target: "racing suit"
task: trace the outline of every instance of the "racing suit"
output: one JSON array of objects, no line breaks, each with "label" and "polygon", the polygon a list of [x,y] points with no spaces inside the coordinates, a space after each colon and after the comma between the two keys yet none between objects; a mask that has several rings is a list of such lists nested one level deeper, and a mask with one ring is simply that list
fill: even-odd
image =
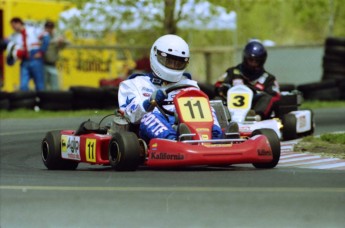
[{"label": "racing suit", "polygon": [[226,73],[221,76],[215,84],[215,89],[216,95],[221,97],[226,102],[227,90],[237,83],[246,85],[254,91],[253,103],[252,107],[258,115],[260,115],[263,120],[269,118],[273,109],[275,104],[280,100],[280,91],[279,86],[276,80],[275,76],[269,73],[265,70],[255,75],[251,75],[245,71],[243,65],[239,64],[226,70]]},{"label": "racing suit", "polygon": [[[133,124],[139,124],[139,136],[147,142],[153,138],[163,138],[175,140],[177,137],[177,132],[173,129],[173,125],[175,122],[175,116],[168,116],[168,121],[164,116],[156,107],[152,112],[147,112],[143,106],[143,102],[148,99],[150,99],[152,93],[157,90],[160,89],[164,91],[171,86],[179,84],[185,84],[198,87],[197,82],[190,79],[190,75],[185,73],[180,81],[175,83],[168,83],[155,76],[152,72],[147,74],[137,74],[131,75],[128,79],[121,82],[119,87],[118,98],[119,106],[125,117]],[[167,95],[167,97],[164,102],[164,108],[170,111],[176,110],[172,102],[174,95],[179,91],[173,91]],[[222,131],[215,116],[214,110],[213,113],[214,125],[212,131],[213,138],[218,138],[222,137]]]},{"label": "racing suit", "polygon": [[[21,59],[20,72],[20,91],[28,91],[29,89],[28,85],[31,78],[34,80],[36,90],[39,91],[44,89],[44,79],[43,56],[48,47],[50,40],[48,33],[39,34],[35,28],[31,26],[26,26],[21,32],[17,32],[13,34],[9,37],[9,41],[15,43],[17,51],[14,53],[18,59]],[[12,65],[14,62],[8,64]]]}]

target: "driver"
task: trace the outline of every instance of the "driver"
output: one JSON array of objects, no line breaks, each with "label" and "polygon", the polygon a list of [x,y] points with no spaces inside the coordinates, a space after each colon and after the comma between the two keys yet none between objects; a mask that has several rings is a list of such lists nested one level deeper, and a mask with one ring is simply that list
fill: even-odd
[{"label": "driver", "polygon": [[[174,111],[174,106],[172,102],[174,95],[179,91],[173,91],[166,95],[165,90],[170,87],[181,84],[190,85],[198,88],[197,82],[191,79],[191,75],[184,72],[189,62],[190,53],[188,44],[179,36],[169,34],[161,37],[156,40],[151,48],[150,57],[150,64],[152,72],[145,74],[137,74],[131,75],[128,79],[121,82],[119,87],[118,98],[120,110],[129,121],[134,124],[139,124],[139,136],[146,141],[148,141],[153,138],[164,138],[174,140],[177,138],[177,133],[173,126],[175,120],[175,116],[168,116],[169,121],[165,117],[159,110],[150,104],[153,99],[159,106],[164,105],[164,108],[170,111]],[[222,131],[213,111],[214,126],[212,130],[213,138],[218,138],[222,137]]]},{"label": "driver", "polygon": [[245,47],[243,51],[243,62],[235,66],[227,69],[225,74],[222,75],[215,84],[215,88],[216,96],[220,96],[226,102],[227,90],[237,84],[245,84],[255,92],[252,108],[256,114],[260,115],[261,119],[268,119],[270,116],[275,103],[280,100],[280,89],[275,77],[264,69],[264,65],[267,58],[267,52],[264,46],[258,41],[254,40],[249,42]]}]

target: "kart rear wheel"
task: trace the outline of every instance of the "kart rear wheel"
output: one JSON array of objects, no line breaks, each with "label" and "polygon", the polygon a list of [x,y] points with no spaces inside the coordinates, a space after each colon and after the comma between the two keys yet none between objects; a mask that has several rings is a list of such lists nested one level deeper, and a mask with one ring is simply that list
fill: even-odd
[{"label": "kart rear wheel", "polygon": [[283,124],[282,135],[284,140],[292,140],[298,138],[296,126],[297,126],[297,120],[294,114],[289,113],[291,114],[286,114],[283,116],[282,123]]},{"label": "kart rear wheel", "polygon": [[135,171],[138,167],[142,161],[140,154],[141,148],[137,136],[132,132],[116,132],[113,136],[109,143],[109,162],[113,169],[119,171]]},{"label": "kart rear wheel", "polygon": [[42,160],[45,166],[50,170],[75,170],[78,166],[79,162],[76,161],[63,159],[61,156],[61,135],[59,130],[55,130],[57,131],[53,131],[47,132],[47,133],[41,144],[41,152]]},{"label": "kart rear wheel", "polygon": [[257,135],[262,135],[266,136],[267,140],[268,140],[271,147],[273,158],[271,162],[267,163],[253,163],[253,166],[256,168],[268,169],[273,168],[278,164],[280,157],[281,152],[280,143],[279,137],[278,137],[276,132],[274,130],[270,129],[256,129],[252,134],[252,136]]}]

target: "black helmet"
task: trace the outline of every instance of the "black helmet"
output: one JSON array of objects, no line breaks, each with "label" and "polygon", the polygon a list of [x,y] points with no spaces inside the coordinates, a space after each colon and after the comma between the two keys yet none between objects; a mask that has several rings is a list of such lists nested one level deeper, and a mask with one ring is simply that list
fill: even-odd
[{"label": "black helmet", "polygon": [[[263,67],[266,61],[267,57],[267,53],[266,49],[263,45],[263,44],[257,41],[250,41],[245,47],[243,51],[243,64],[246,69],[246,71],[250,72],[255,73],[263,72]],[[254,66],[249,62],[255,62]]]}]

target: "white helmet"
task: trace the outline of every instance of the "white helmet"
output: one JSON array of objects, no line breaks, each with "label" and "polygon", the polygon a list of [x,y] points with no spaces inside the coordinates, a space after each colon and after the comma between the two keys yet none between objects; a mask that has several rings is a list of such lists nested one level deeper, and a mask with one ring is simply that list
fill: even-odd
[{"label": "white helmet", "polygon": [[161,37],[156,40],[151,49],[150,58],[150,62],[152,71],[160,78],[166,81],[171,82],[178,82],[181,78],[188,64],[190,55],[189,51],[189,47],[187,43],[180,37],[176,35],[172,35],[168,34]]}]

